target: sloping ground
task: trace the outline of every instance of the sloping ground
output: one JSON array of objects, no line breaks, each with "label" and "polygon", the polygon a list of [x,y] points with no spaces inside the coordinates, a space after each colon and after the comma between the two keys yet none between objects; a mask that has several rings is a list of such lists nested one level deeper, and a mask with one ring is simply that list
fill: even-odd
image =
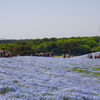
[{"label": "sloping ground", "polygon": [[4,58],[0,58],[0,100],[2,99],[3,100],[74,100],[72,99],[79,100],[99,100],[100,98],[100,59],[88,59],[85,54],[84,56],[81,56],[73,58],[61,58],[41,57],[32,57],[26,56],[20,57]]}]

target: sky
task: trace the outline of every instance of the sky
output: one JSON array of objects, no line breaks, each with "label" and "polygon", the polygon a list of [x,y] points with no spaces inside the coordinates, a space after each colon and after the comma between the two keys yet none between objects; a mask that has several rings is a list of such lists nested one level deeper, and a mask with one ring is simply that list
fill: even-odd
[{"label": "sky", "polygon": [[85,36],[89,37],[94,36],[100,36],[100,0],[0,0],[0,38],[9,39],[34,39],[53,38],[51,37],[60,38],[80,37],[85,37]]}]

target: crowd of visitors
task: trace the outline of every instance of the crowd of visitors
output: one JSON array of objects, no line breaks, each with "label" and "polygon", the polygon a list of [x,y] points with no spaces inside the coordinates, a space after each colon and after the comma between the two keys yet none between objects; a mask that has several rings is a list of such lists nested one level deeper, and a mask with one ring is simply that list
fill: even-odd
[{"label": "crowd of visitors", "polygon": [[63,58],[69,58],[74,56],[72,54],[71,56],[68,52],[66,56],[63,52]]},{"label": "crowd of visitors", "polygon": [[44,57],[53,57],[53,53],[39,53],[39,56]]},{"label": "crowd of visitors", "polygon": [[95,59],[100,58],[100,54],[97,54],[97,53],[93,56],[92,54],[88,54],[87,57],[91,59],[94,58]]},{"label": "crowd of visitors", "polygon": [[11,53],[9,49],[6,53],[5,50],[2,48],[0,51],[0,57],[11,57]]}]

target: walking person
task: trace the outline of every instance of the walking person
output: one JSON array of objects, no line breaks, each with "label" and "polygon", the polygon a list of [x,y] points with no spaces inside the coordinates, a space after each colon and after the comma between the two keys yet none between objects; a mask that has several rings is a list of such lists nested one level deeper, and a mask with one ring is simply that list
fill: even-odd
[{"label": "walking person", "polygon": [[0,51],[0,57],[2,57],[2,48]]},{"label": "walking person", "polygon": [[8,57],[11,57],[11,53],[9,49],[7,52],[8,53]]},{"label": "walking person", "polygon": [[3,47],[2,50],[2,56],[5,57],[5,51]]}]

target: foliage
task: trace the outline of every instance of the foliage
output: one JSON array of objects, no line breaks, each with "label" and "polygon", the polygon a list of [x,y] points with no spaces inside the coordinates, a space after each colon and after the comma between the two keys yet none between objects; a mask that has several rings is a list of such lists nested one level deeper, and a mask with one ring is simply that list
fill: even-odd
[{"label": "foliage", "polygon": [[53,52],[54,54],[58,54],[67,53],[75,55],[80,54],[87,54],[87,53],[100,51],[100,37],[96,37],[98,36],[94,37],[78,37],[66,38],[62,38],[56,39],[58,38],[52,38],[48,39],[48,38],[39,39],[35,39],[31,40],[33,39],[17,40],[0,40],[0,49],[4,48],[4,49],[6,53],[9,49],[10,50],[13,56],[17,54],[25,55],[29,55],[31,54],[35,55],[37,53],[44,53]]}]

